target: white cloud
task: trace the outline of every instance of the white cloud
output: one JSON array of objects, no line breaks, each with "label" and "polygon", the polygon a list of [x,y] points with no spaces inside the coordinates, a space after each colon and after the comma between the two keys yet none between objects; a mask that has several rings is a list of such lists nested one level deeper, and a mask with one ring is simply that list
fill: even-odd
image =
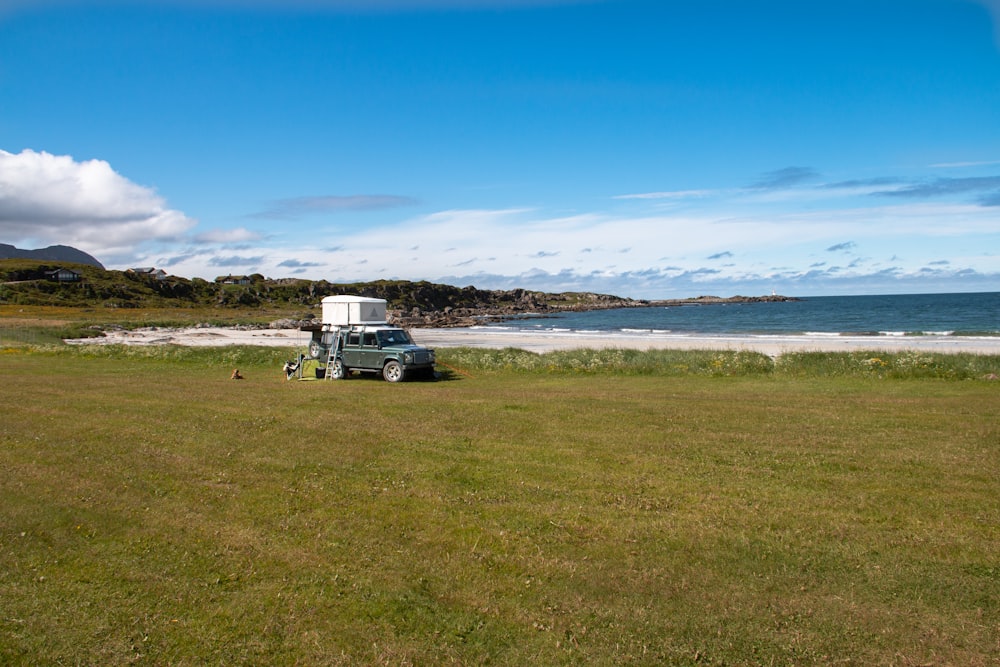
[{"label": "white cloud", "polygon": [[15,154],[0,150],[0,236],[11,244],[29,246],[55,244],[71,245],[92,253],[112,254],[127,251],[146,241],[177,239],[197,223],[182,213],[168,208],[163,199],[152,189],[133,183],[113,170],[107,162],[99,160],[77,162],[70,156],[59,156],[28,150]]},{"label": "white cloud", "polygon": [[240,227],[233,229],[213,229],[197,235],[194,237],[194,241],[201,243],[216,243],[220,244],[231,243],[241,243],[261,240],[264,236],[260,233]]},{"label": "white cloud", "polygon": [[328,195],[324,196],[310,196],[279,200],[271,203],[266,210],[255,213],[249,216],[255,218],[281,220],[291,220],[319,214],[379,210],[413,205],[418,202],[410,197],[394,195]]},{"label": "white cloud", "polygon": [[630,194],[613,196],[613,199],[619,199],[623,200],[632,199],[645,200],[702,198],[711,196],[718,193],[711,190],[686,190],[684,191],[668,191]]}]

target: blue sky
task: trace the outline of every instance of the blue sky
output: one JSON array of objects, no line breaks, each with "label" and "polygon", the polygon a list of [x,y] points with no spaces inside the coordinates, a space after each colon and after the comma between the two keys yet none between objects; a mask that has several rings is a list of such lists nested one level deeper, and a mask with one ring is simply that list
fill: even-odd
[{"label": "blue sky", "polygon": [[111,268],[152,265],[186,278],[248,273],[338,281],[405,279],[499,288],[602,292],[639,298],[778,293],[808,295],[1000,290],[1000,0],[408,0],[167,0],[93,1],[0,0],[0,241],[28,249],[59,243],[85,249]]}]

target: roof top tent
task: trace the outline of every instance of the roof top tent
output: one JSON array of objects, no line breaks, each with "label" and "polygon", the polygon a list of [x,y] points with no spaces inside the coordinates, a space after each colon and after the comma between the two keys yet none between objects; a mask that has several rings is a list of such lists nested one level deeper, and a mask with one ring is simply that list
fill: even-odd
[{"label": "roof top tent", "polygon": [[386,300],[346,295],[327,296],[322,299],[322,321],[324,325],[345,326],[368,324],[386,324]]}]

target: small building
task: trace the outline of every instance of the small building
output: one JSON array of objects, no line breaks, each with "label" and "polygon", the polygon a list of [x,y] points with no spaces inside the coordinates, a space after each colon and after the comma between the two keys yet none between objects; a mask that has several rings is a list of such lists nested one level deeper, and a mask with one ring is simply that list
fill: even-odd
[{"label": "small building", "polygon": [[157,269],[154,267],[139,267],[128,269],[128,272],[140,276],[160,281],[167,279],[168,275],[166,272],[161,269]]},{"label": "small building", "polygon": [[240,276],[226,275],[228,276],[217,277],[215,280],[216,283],[220,283],[226,285],[249,285],[252,281],[250,277],[245,275]]},{"label": "small building", "polygon": [[50,280],[62,283],[65,282],[79,282],[82,278],[82,274],[74,270],[65,268],[58,268],[53,270],[45,272],[46,277]]}]

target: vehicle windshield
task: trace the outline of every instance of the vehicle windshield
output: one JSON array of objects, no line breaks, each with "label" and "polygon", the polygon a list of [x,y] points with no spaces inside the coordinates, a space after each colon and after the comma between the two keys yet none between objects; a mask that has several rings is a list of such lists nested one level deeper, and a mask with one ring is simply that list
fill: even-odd
[{"label": "vehicle windshield", "polygon": [[398,329],[396,330],[383,330],[377,332],[378,339],[381,346],[404,345],[413,344],[412,340],[404,330]]}]

